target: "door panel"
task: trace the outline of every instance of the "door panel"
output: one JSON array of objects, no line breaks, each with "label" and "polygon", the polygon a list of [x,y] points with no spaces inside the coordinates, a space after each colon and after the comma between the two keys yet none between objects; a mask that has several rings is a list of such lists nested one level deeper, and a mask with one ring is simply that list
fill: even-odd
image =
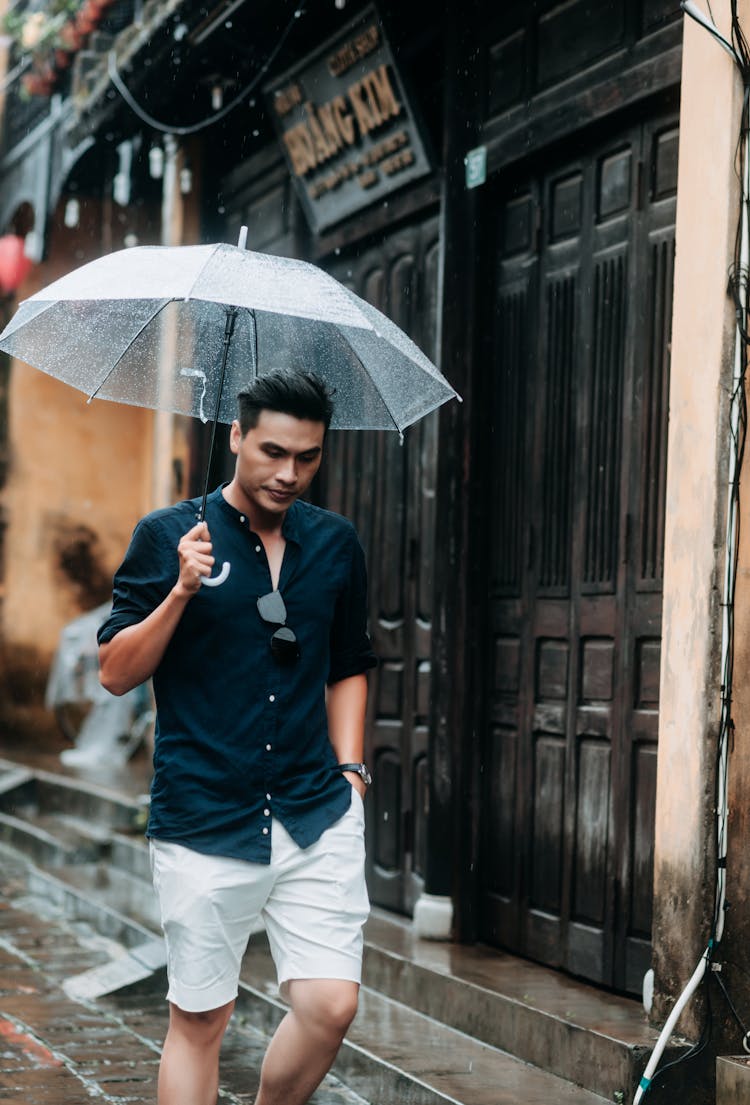
[{"label": "door panel", "polygon": [[[372,901],[384,907],[409,913],[421,891],[426,849],[428,712],[429,708],[435,484],[437,457],[437,416],[433,414],[408,430],[402,445],[396,433],[332,432],[319,491],[323,505],[347,515],[356,525],[368,559],[370,630],[380,666],[370,676],[366,754],[377,783],[368,799],[368,885]],[[391,317],[432,357],[436,324],[438,245],[438,221],[433,218],[420,225],[400,230],[363,252],[342,257],[328,267],[331,273]]]},{"label": "door panel", "polygon": [[494,370],[489,470],[499,478],[487,492],[494,509],[489,527],[489,695],[483,754],[484,784],[480,889],[483,938],[598,982],[637,992],[649,962],[666,453],[668,369],[677,130],[673,121],[657,121],[631,129],[538,177],[516,180],[499,199],[492,341]]},{"label": "door panel", "polygon": [[622,746],[622,800],[628,804],[622,816],[629,828],[622,840],[615,885],[616,914],[615,939],[616,973],[630,992],[640,992],[643,974],[650,965],[650,938],[652,911],[653,857],[659,693],[661,606],[663,564],[670,341],[671,337],[678,129],[672,121],[655,123],[644,132],[644,201],[637,239],[641,263],[638,276],[647,292],[635,300],[635,326],[640,337],[633,360],[633,395],[630,440],[631,469],[627,492],[632,546],[628,552],[627,577],[629,615],[623,626],[623,646],[627,660],[624,673],[625,701],[629,709],[623,721],[629,728],[632,744]]}]

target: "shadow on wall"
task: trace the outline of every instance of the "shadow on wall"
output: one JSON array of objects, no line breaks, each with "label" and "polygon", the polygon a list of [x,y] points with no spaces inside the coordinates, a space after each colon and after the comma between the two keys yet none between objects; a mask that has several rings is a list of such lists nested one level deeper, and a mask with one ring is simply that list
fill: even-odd
[{"label": "shadow on wall", "polygon": [[50,521],[51,542],[54,569],[62,584],[71,590],[78,613],[83,613],[108,601],[112,592],[112,572],[104,566],[104,554],[97,534],[88,525],[72,522],[67,518],[53,517]]},{"label": "shadow on wall", "polygon": [[[0,751],[17,743],[32,744],[36,750],[58,751],[69,746],[53,714],[43,703],[52,659],[47,653],[30,645],[9,644],[4,641],[0,646]],[[52,568],[60,585],[70,598],[71,618],[111,600],[112,572],[106,567],[98,534],[88,526],[57,515],[48,519],[48,530],[51,534]]]}]

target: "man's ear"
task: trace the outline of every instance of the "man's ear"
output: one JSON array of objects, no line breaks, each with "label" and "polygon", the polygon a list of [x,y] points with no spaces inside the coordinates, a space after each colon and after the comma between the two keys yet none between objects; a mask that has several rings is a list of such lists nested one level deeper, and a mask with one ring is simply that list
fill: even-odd
[{"label": "man's ear", "polygon": [[239,453],[239,448],[242,436],[240,425],[238,420],[234,419],[231,425],[230,434],[230,439],[229,443],[231,452],[235,454]]}]

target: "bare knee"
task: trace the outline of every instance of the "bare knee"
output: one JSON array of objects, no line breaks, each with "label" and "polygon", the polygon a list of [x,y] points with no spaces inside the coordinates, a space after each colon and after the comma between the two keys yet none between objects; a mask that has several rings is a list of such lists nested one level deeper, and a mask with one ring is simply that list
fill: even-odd
[{"label": "bare knee", "polygon": [[181,1009],[174,1004],[170,1004],[170,1030],[178,1033],[192,1043],[209,1046],[222,1038],[234,1007],[234,1001],[212,1010],[193,1012],[189,1012]]},{"label": "bare knee", "polygon": [[327,1000],[324,1006],[323,1016],[331,1028],[343,1036],[349,1028],[357,1012],[358,1004],[358,987],[353,985],[342,992]]},{"label": "bare knee", "polygon": [[331,1038],[343,1039],[357,1012],[359,988],[356,983],[336,980],[318,980],[302,984],[305,988],[301,996],[299,989],[294,990],[290,986],[290,996],[294,1012],[321,1033]]}]

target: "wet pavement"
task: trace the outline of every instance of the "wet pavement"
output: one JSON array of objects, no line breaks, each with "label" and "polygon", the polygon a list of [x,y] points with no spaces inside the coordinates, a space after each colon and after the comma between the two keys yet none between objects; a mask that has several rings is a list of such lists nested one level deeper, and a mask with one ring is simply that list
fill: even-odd
[{"label": "wet pavement", "polygon": [[[66,769],[52,751],[2,750],[0,777],[0,1100],[22,1105],[67,1104],[74,1101],[155,1103],[159,1050],[168,1025],[163,969],[127,989],[103,997],[102,973],[108,985],[138,976],[163,960],[141,821],[151,769],[147,755],[140,754],[124,768]],[[605,993],[550,970],[491,949],[420,941],[408,921],[376,910],[367,925],[364,984],[358,1015],[336,1061],[335,1074],[315,1095],[310,1105],[459,1105],[600,1105],[631,1100],[656,1036],[637,1002]],[[267,943],[261,935],[253,939],[243,962],[238,1005],[223,1046],[221,1102],[253,1102],[266,1041],[283,1015]],[[710,1099],[692,1087],[685,1095],[672,1074],[665,1092],[651,1091],[655,1105],[705,1105]],[[130,956],[141,966],[134,973],[126,961]],[[685,1049],[685,1042],[675,1042],[673,1054]],[[158,963],[149,953],[159,943]]]},{"label": "wet pavement", "polygon": [[[159,973],[146,982],[93,1002],[69,1000],[61,987],[66,978],[111,960],[112,943],[84,922],[68,920],[50,901],[29,892],[26,863],[4,848],[0,850],[0,1100],[8,1105],[78,1105],[87,1100],[123,1105],[152,1105],[156,1100],[156,1084],[161,1043],[167,1026],[164,977]],[[266,1038],[235,1015],[226,1034],[222,1054],[222,1085],[219,1101],[237,1105],[254,1102]],[[355,1105],[362,1100],[330,1077],[312,1099],[315,1105]]]}]

